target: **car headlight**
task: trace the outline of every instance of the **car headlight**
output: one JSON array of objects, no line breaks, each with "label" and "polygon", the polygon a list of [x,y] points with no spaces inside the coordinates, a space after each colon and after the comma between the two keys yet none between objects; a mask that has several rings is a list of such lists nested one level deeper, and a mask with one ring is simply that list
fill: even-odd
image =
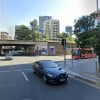
[{"label": "car headlight", "polygon": [[54,75],[49,73],[47,73],[47,76],[52,77],[54,77]]}]

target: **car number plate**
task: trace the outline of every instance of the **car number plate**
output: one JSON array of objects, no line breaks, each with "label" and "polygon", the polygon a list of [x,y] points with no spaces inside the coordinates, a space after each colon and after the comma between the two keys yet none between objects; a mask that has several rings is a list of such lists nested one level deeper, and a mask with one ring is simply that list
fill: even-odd
[{"label": "car number plate", "polygon": [[66,80],[64,79],[60,79],[61,82]]}]

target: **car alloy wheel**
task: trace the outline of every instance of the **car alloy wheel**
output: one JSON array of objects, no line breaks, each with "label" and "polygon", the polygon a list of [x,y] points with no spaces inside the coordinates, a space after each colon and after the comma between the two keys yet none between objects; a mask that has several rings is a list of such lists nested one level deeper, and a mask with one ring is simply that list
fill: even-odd
[{"label": "car alloy wheel", "polygon": [[46,83],[48,83],[46,75],[43,76],[43,81]]}]

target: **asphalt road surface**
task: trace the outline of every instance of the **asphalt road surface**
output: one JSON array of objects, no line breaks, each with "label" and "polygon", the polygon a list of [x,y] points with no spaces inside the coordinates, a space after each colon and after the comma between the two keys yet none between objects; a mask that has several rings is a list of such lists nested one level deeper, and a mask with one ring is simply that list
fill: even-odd
[{"label": "asphalt road surface", "polygon": [[32,73],[32,63],[28,63],[30,64],[20,64],[5,66],[4,67],[0,67],[0,100],[100,100],[100,89],[98,89],[86,84],[72,78],[69,78],[68,83],[66,84],[60,84],[56,85],[48,84],[48,85],[43,82],[42,79]]}]

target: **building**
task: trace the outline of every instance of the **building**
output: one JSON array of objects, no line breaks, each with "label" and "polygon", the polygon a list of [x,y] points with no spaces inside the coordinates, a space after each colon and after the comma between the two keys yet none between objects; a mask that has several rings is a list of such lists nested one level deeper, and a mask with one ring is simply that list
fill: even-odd
[{"label": "building", "polygon": [[44,30],[44,34],[47,34],[48,35],[50,39],[57,39],[57,35],[58,35],[60,30],[59,29],[60,24],[59,26],[59,20],[56,20],[52,19],[44,22],[44,28],[43,26]]},{"label": "building", "polygon": [[16,40],[18,36],[17,34],[18,34],[17,30],[20,30],[20,25],[15,25],[15,35],[14,39]]},{"label": "building", "polygon": [[100,23],[100,8],[97,13],[97,11],[94,11],[94,12],[90,14],[93,18],[98,19]]},{"label": "building", "polygon": [[92,12],[90,15],[91,16],[95,19],[95,28],[99,22],[100,24],[100,10],[99,8],[97,13],[97,11]]},{"label": "building", "polygon": [[8,34],[10,33],[4,32],[0,32],[0,40],[12,40],[12,37]]},{"label": "building", "polygon": [[66,26],[65,31],[66,32],[71,36],[72,34],[72,26]]},{"label": "building", "polygon": [[43,30],[43,25],[45,21],[52,19],[52,16],[39,16],[39,32],[42,33],[43,33],[44,29]]}]

